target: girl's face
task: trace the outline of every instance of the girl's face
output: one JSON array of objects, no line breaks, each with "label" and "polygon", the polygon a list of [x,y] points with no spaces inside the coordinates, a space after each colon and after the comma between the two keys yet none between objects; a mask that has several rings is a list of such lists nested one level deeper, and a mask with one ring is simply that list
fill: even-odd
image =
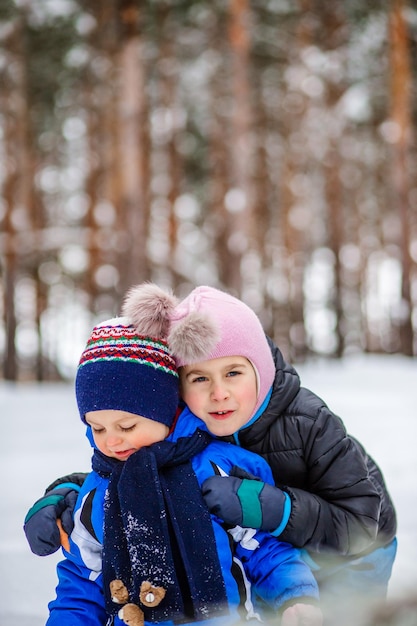
[{"label": "girl's face", "polygon": [[180,374],[181,394],[183,399],[193,413],[205,422],[209,431],[216,436],[226,436],[235,433],[251,419],[257,400],[257,384],[255,372],[251,364],[246,358],[239,356],[212,359],[180,368]]},{"label": "girl's face", "polygon": [[169,428],[162,423],[134,414],[119,410],[100,410],[86,413],[85,420],[90,425],[96,447],[106,456],[125,461],[135,452],[141,448],[163,440],[168,434]]}]

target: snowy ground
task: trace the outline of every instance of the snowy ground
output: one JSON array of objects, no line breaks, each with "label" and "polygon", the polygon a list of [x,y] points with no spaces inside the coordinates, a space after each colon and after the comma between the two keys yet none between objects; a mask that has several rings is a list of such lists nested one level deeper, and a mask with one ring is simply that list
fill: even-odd
[{"label": "snowy ground", "polygon": [[[0,462],[2,513],[0,517],[0,578],[2,589],[0,605],[0,624],[10,626],[42,626],[46,621],[48,601],[54,597],[56,556],[40,558],[30,552],[22,530],[23,519],[28,508],[55,477],[75,470],[88,471],[90,462],[90,449],[84,437],[84,429],[79,420],[71,385],[9,385],[2,382],[0,386],[0,410],[2,417],[4,446]],[[297,367],[304,385],[322,396],[333,410],[341,416],[348,430],[362,441],[381,466],[396,505],[399,519],[399,549],[389,592],[392,597],[404,596],[408,590],[415,590],[417,582],[417,457],[415,453],[417,438],[416,392],[417,382],[417,360],[398,357],[380,357],[359,355],[342,361],[312,363]]]}]

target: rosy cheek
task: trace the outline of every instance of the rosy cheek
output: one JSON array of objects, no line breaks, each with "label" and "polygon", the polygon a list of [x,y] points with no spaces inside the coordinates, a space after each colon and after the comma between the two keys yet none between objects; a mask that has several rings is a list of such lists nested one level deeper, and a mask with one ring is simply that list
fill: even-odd
[{"label": "rosy cheek", "polygon": [[187,404],[191,401],[193,401],[194,397],[196,394],[189,388],[184,388],[183,391],[182,396],[184,400]]},{"label": "rosy cheek", "polygon": [[190,394],[185,398],[184,399],[185,401],[188,406],[191,410],[191,411],[196,412],[201,407],[202,403],[201,397],[197,394]]}]

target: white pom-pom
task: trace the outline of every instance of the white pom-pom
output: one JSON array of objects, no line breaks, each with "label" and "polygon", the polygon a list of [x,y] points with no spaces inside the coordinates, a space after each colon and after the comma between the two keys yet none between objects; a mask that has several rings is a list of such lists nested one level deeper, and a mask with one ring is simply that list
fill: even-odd
[{"label": "white pom-pom", "polygon": [[139,334],[157,338],[166,339],[168,332],[170,321],[170,317],[177,303],[177,298],[171,293],[166,292],[156,285],[151,283],[144,283],[131,288],[128,292],[122,307],[122,315],[128,318],[129,322],[134,326]]}]

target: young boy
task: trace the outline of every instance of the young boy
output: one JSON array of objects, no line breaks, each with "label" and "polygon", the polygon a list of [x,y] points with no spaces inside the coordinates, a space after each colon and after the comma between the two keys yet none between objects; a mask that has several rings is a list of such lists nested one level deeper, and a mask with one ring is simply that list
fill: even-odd
[{"label": "young boy", "polygon": [[[175,431],[167,439],[178,405],[178,373],[166,342],[155,331],[152,337],[144,336],[125,318],[116,318],[95,327],[80,360],[76,380],[76,397],[81,418],[88,426],[87,433],[94,446],[91,472],[83,483],[74,511],[74,525],[63,560],[58,565],[57,598],[49,604],[48,626],[88,626],[128,624],[140,626],[156,623],[168,626],[176,623],[189,624],[204,620],[206,624],[224,626],[243,620],[258,619],[252,600],[276,614],[282,611],[282,625],[298,624],[321,625],[321,612],[314,604],[319,596],[313,574],[301,559],[297,550],[261,531],[249,530],[234,525],[226,530],[222,521],[209,513],[202,497],[200,485],[216,473],[228,475],[236,465],[267,483],[273,483],[269,468],[262,458],[226,443],[215,441],[207,432],[196,428],[202,422],[190,414],[179,418]],[[25,526],[34,518],[29,515]]]}]

